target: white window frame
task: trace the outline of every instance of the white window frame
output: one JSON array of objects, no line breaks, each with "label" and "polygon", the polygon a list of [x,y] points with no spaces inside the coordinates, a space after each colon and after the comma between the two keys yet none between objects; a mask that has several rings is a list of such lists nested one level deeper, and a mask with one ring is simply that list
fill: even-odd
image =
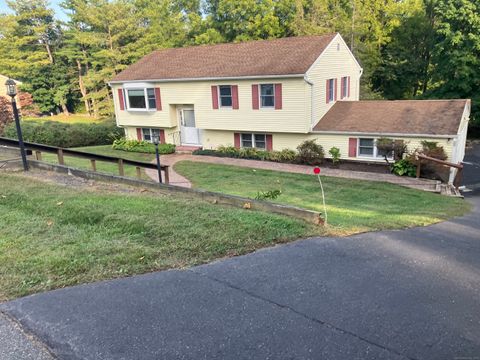
[{"label": "white window frame", "polygon": [[[218,96],[219,108],[228,109],[232,109],[233,107],[233,86],[231,85],[218,85]],[[222,103],[221,87],[230,87],[230,91],[231,105],[229,106],[223,106]],[[224,96],[222,97],[226,97],[228,96]]]},{"label": "white window frame", "polygon": [[[157,101],[154,88],[152,87],[143,87],[133,88],[128,87],[130,88],[124,88],[124,96],[126,100],[126,104],[127,110],[132,111],[156,111],[156,104],[154,108],[150,108],[149,104],[148,93],[148,89],[153,89],[155,97],[155,102]],[[142,90],[143,90],[146,107],[147,108],[134,108],[130,106],[130,101],[128,91],[130,91],[131,90],[135,91]]]},{"label": "white window frame", "polygon": [[345,76],[341,78],[342,87],[341,99],[349,98],[348,97],[348,76]]},{"label": "white window frame", "polygon": [[[327,94],[328,102],[329,103],[334,102],[335,100],[335,79],[334,78],[326,80],[329,81],[329,93]],[[331,94],[331,98],[330,96]]]},{"label": "white window frame", "polygon": [[[378,154],[377,142],[378,138],[364,137],[360,137],[358,138],[357,139],[357,157],[361,158],[372,159],[384,159],[384,156]],[[360,140],[362,139],[369,140],[373,140],[373,155],[364,155],[360,154]],[[394,158],[394,154],[392,152],[391,156],[387,157],[387,159],[391,160]],[[366,146],[361,146],[364,147]]]},{"label": "white window frame", "polygon": [[[142,141],[146,141],[152,143],[153,143],[153,131],[156,130],[158,131],[158,134],[160,138],[160,129],[156,128],[147,128],[143,127],[141,128],[142,134]],[[149,130],[150,140],[145,140],[144,135],[144,130]]]},{"label": "white window frame", "polygon": [[[266,139],[267,134],[259,133],[240,133],[240,142],[241,148],[253,148],[261,150],[267,150],[267,137]],[[264,141],[262,142],[266,145],[262,148],[260,148],[256,146],[256,143],[255,136],[258,135],[264,136]],[[252,147],[245,147],[243,144],[243,135],[251,135],[251,137]]]},{"label": "white window frame", "polygon": [[[263,84],[259,84],[259,108],[264,109],[275,109],[276,102],[275,89],[275,84],[271,83],[265,83]],[[262,86],[266,86],[268,85],[272,86],[273,90],[273,105],[271,106],[263,106],[262,103]],[[269,95],[264,95],[267,96],[271,96]]]}]

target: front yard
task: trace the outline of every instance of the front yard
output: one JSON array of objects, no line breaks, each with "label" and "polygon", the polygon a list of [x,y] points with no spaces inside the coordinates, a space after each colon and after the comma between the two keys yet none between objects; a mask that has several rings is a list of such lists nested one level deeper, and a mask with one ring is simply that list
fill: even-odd
[{"label": "front yard", "polygon": [[[111,145],[102,145],[100,146],[90,146],[86,147],[72,148],[74,150],[90,153],[115,157],[148,163],[154,160],[155,155],[152,154],[129,152],[118,150],[114,150]],[[71,156],[64,156],[65,165],[86,170],[91,170],[91,165],[89,160]],[[118,175],[118,164],[97,161],[97,171],[102,172]],[[56,164],[58,163],[57,155],[49,153],[42,153],[42,160],[48,162]],[[124,169],[125,171],[125,175],[131,177],[136,177],[136,170],[134,166],[125,165]],[[144,169],[142,169],[142,179],[149,180],[151,179],[144,173]]]},{"label": "front yard", "polygon": [[[208,262],[220,257],[242,254],[267,246],[297,238],[321,233],[322,229],[291,218],[270,214],[220,206],[178,197],[163,196],[135,189],[120,192],[112,190],[111,185],[93,185],[87,184],[67,187],[37,180],[21,174],[0,174],[0,301],[60,287],[158,270],[183,267]],[[38,173],[39,178],[48,177],[46,173]]]},{"label": "front yard", "polygon": [[[467,212],[470,208],[469,203],[460,199],[447,197],[386,183],[327,177],[322,177],[325,191],[329,224],[328,232],[332,235],[344,235],[367,231],[394,229],[432,224]],[[282,190],[282,194],[274,201],[323,212],[323,208],[319,183],[315,176],[263,170],[257,170],[239,167],[183,161],[174,165],[175,171],[189,179],[194,187],[253,198],[260,191]]]}]

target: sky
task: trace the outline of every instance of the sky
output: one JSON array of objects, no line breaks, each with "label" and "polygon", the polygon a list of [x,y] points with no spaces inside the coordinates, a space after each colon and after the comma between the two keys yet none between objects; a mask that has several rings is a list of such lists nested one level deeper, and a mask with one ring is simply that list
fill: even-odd
[{"label": "sky", "polygon": [[[62,9],[61,9],[59,5],[62,1],[63,0],[50,0],[51,5],[54,9],[56,13],[58,19],[62,20],[66,20],[66,16]],[[0,0],[0,13],[7,12],[11,11],[10,10],[7,6],[6,4],[6,0]]]}]

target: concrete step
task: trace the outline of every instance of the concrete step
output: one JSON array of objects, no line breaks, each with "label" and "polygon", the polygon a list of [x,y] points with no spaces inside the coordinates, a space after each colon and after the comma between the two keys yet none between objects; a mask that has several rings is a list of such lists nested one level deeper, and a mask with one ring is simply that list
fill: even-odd
[{"label": "concrete step", "polygon": [[176,153],[179,154],[192,154],[195,150],[199,150],[202,149],[202,146],[193,146],[183,145],[179,145],[177,146],[176,147]]}]

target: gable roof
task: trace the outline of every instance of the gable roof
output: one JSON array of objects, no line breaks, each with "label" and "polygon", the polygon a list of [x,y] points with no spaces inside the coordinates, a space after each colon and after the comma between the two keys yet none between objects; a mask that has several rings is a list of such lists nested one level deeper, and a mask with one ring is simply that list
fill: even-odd
[{"label": "gable roof", "polygon": [[456,136],[466,105],[471,100],[459,99],[457,100],[402,100],[390,101],[386,100],[378,101],[338,101],[331,108],[313,128],[314,132],[364,133],[369,134],[447,135]]},{"label": "gable roof", "polygon": [[206,45],[158,50],[146,56],[114,77],[111,82],[154,80],[169,80],[215,78],[222,78],[303,75],[322,53],[337,34],[328,34],[330,35],[293,37],[269,40],[263,40],[213,45]]}]

